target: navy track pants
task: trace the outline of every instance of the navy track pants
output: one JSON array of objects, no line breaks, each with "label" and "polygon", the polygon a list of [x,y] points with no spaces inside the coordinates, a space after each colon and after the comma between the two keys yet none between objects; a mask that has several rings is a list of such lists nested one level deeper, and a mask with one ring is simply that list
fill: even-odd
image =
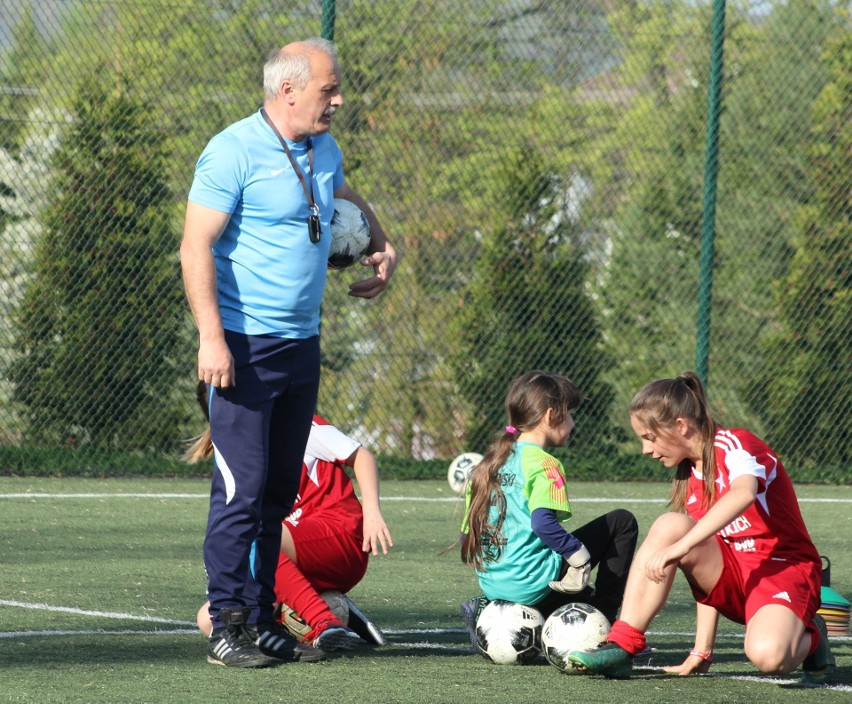
[{"label": "navy track pants", "polygon": [[226,340],[235,361],[235,386],[210,393],[210,424],[215,466],[212,480],[207,530],[203,548],[213,628],[222,627],[219,610],[250,608],[248,623],[268,622],[273,619],[274,580],[279,558],[282,520],[290,513],[298,491],[305,449],[316,405],[320,372],[319,337],[292,340],[265,336],[250,336],[226,331]]}]

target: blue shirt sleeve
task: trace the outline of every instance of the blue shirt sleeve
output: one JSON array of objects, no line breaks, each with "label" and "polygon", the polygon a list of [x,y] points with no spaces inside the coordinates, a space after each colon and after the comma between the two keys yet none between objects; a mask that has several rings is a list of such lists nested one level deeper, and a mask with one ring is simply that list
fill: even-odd
[{"label": "blue shirt sleeve", "polygon": [[582,546],[582,542],[570,533],[566,531],[558,521],[555,510],[544,508],[538,508],[531,513],[531,527],[538,537],[553,551],[567,559]]},{"label": "blue shirt sleeve", "polygon": [[221,133],[212,138],[198,160],[194,177],[188,199],[199,204],[221,212],[233,213],[241,197],[248,169],[247,155],[244,146],[229,133]]}]

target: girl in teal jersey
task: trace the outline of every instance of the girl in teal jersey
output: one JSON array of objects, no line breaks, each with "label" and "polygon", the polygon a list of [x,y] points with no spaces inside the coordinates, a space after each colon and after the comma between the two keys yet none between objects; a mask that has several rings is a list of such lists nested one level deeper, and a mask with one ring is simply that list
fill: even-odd
[{"label": "girl in teal jersey", "polygon": [[[545,618],[560,605],[578,600],[595,606],[612,622],[618,613],[639,530],[634,515],[623,509],[614,510],[569,533],[562,524],[572,517],[563,464],[544,449],[565,445],[574,428],[573,414],[583,398],[575,385],[563,376],[533,370],[515,380],[508,391],[506,407],[509,423],[470,474],[462,530],[461,559],[474,567],[485,598],[478,597],[462,604],[462,614],[472,631],[479,612],[489,600],[502,599],[538,608]],[[589,583],[590,571],[598,567],[593,588]]]}]

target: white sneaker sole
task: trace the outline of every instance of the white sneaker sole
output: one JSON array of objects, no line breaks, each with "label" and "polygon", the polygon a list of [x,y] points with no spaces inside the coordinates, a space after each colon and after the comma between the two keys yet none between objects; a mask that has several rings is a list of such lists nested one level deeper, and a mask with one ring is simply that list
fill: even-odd
[{"label": "white sneaker sole", "polygon": [[324,651],[347,650],[352,650],[361,642],[361,638],[355,633],[342,627],[330,627],[321,633],[319,637],[314,640],[313,647],[318,648]]}]

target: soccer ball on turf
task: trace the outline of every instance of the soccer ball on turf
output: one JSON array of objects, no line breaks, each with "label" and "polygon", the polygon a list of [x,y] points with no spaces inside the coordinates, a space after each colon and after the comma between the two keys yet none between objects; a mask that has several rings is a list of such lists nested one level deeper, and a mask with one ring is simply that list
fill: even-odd
[{"label": "soccer ball on turf", "polygon": [[448,473],[448,483],[452,490],[458,494],[463,494],[468,477],[473,468],[482,461],[484,455],[474,452],[467,452],[461,454],[454,459],[449,466]]},{"label": "soccer ball on turf", "polygon": [[320,594],[321,597],[327,604],[332,613],[345,624],[348,624],[349,618],[349,608],[345,596],[342,592],[335,590],[328,590]]},{"label": "soccer ball on turf", "polygon": [[542,647],[545,657],[551,665],[566,674],[581,674],[568,659],[568,655],[571,651],[596,649],[603,644],[610,629],[610,623],[603,613],[588,604],[582,603],[569,603],[558,608],[547,618],[542,629]]},{"label": "soccer ball on turf", "polygon": [[350,201],[336,197],[334,201],[334,212],[331,222],[331,235],[332,239],[328,257],[328,269],[340,269],[348,267],[361,258],[366,252],[370,244],[370,225],[363,211],[356,205]]},{"label": "soccer ball on turf", "polygon": [[486,658],[497,664],[524,665],[532,663],[541,652],[540,637],[544,620],[540,612],[531,607],[504,600],[496,600],[491,602],[484,608],[477,621],[476,630],[476,648]]}]

